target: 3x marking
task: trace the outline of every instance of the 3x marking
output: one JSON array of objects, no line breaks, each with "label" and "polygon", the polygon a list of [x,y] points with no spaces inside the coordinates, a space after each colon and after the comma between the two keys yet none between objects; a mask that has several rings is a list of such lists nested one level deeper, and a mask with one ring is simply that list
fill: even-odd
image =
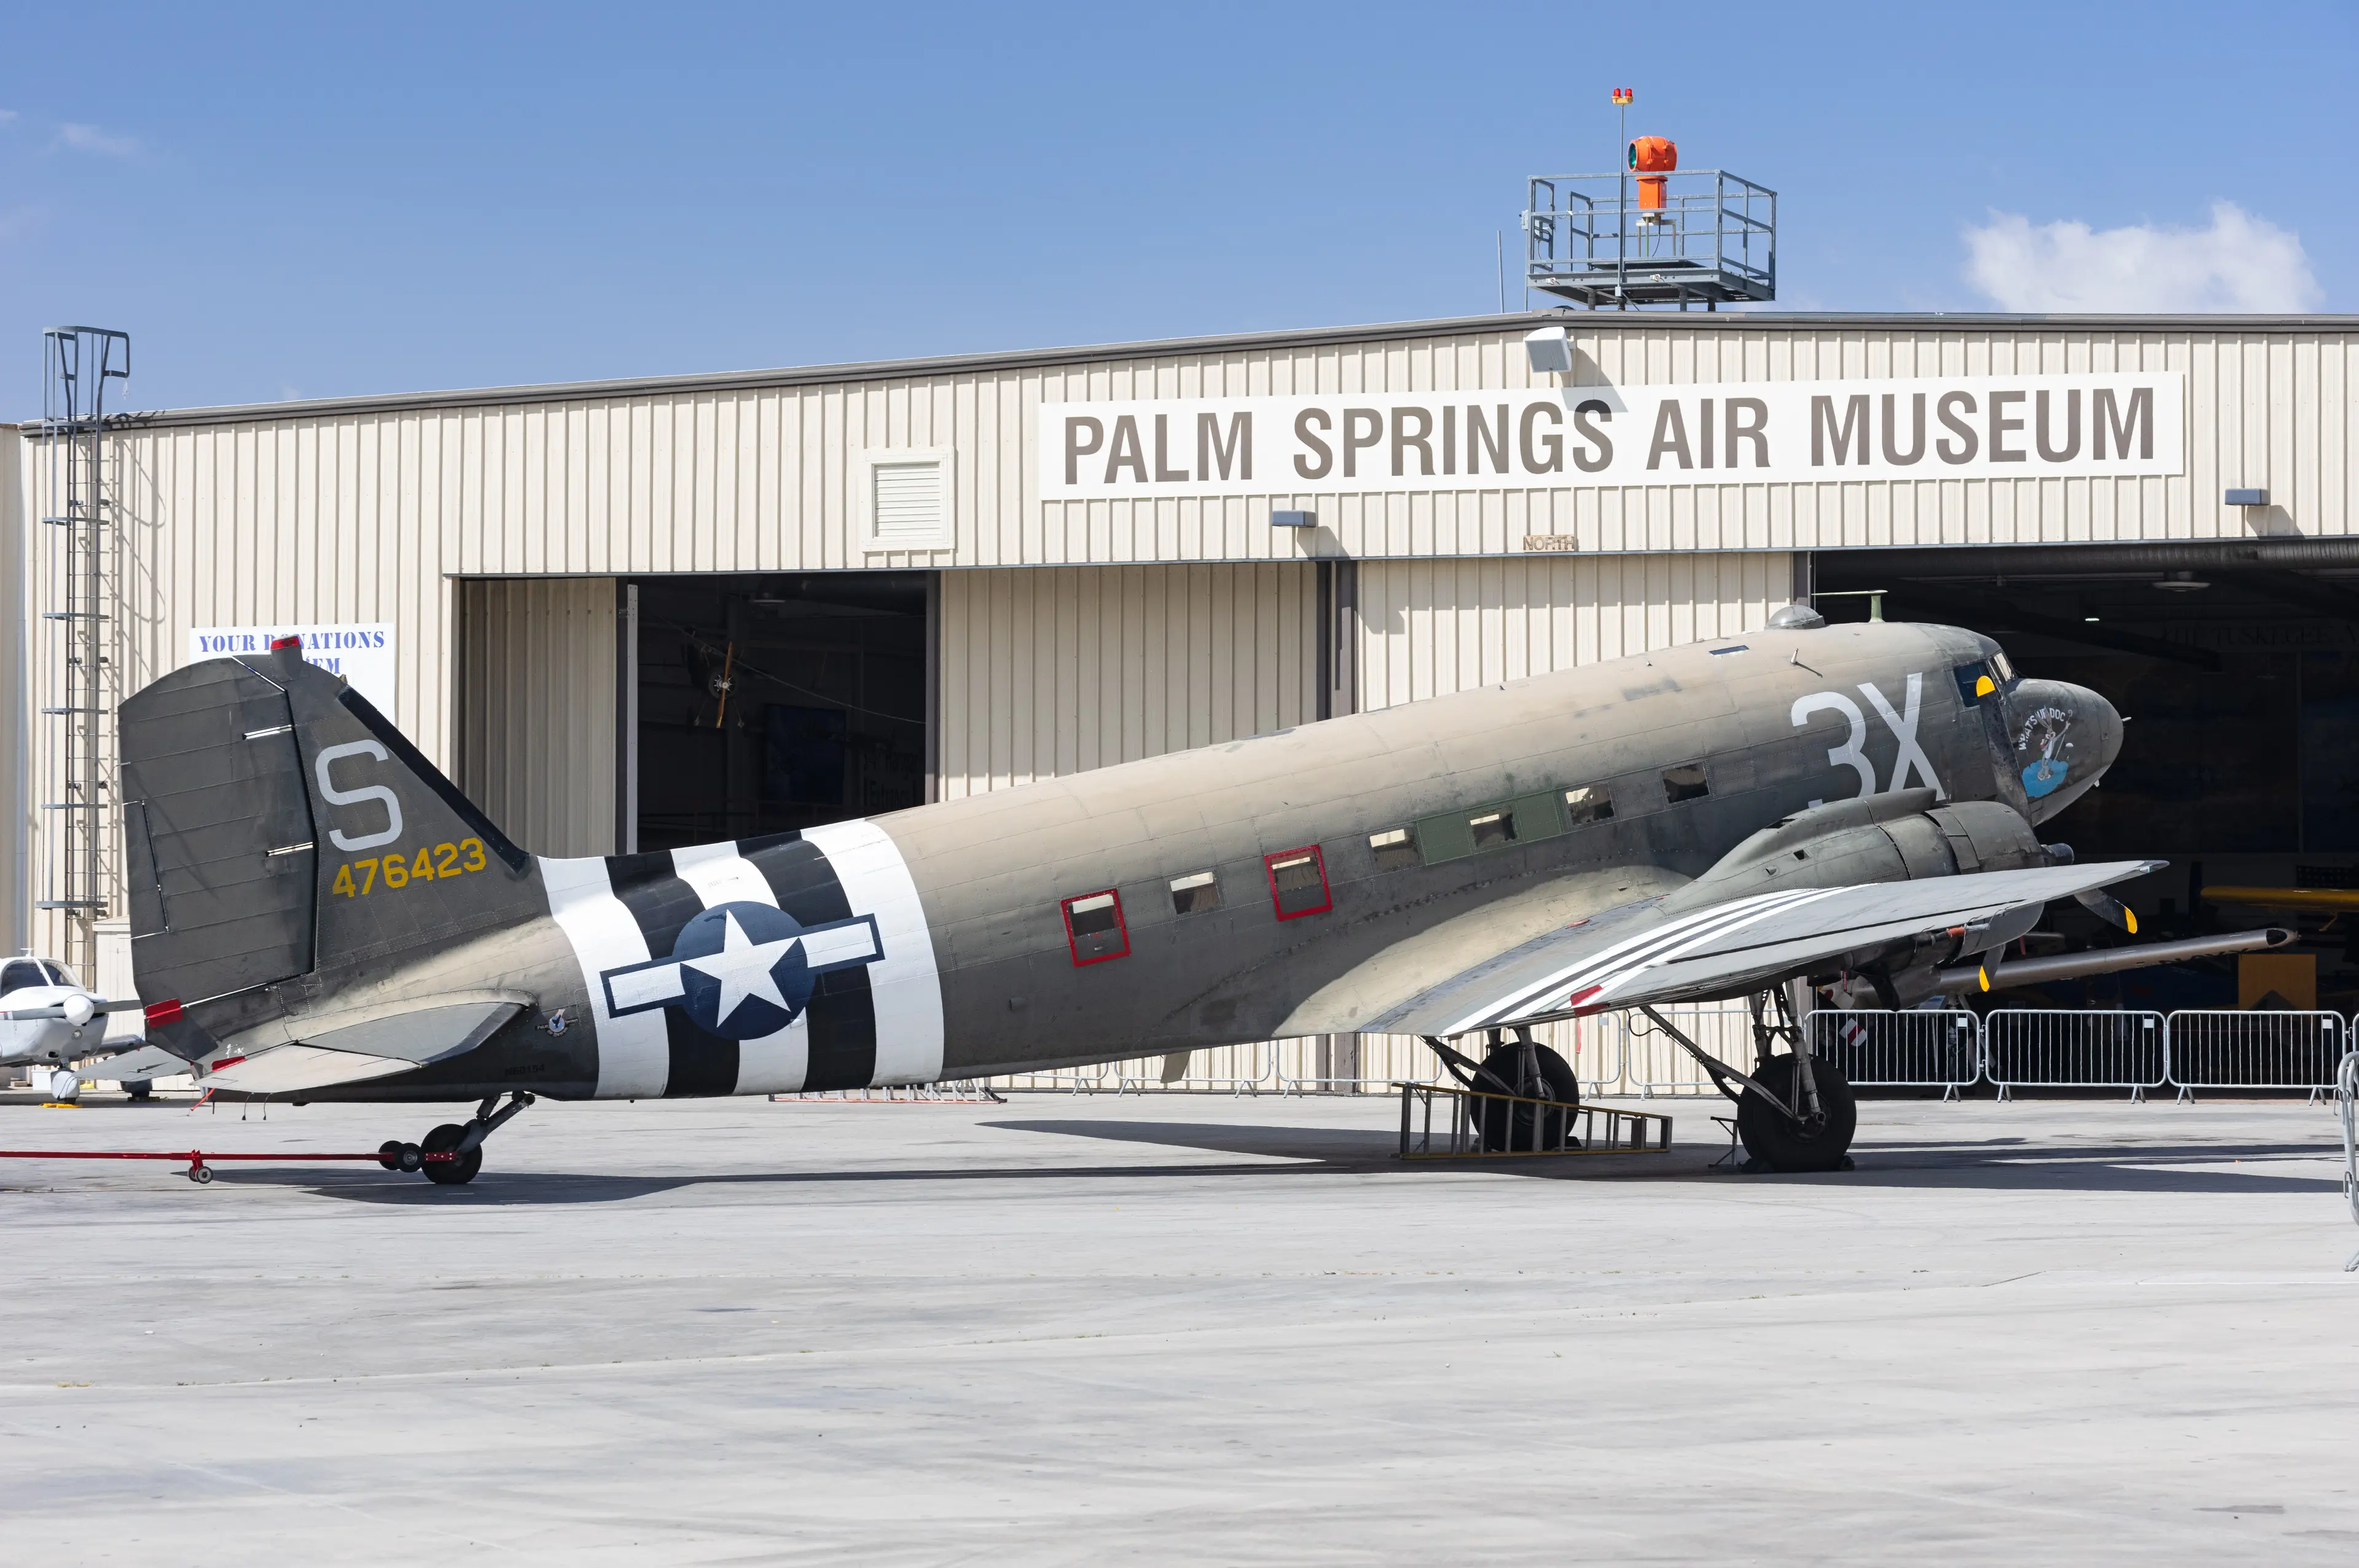
[{"label": "3x marking", "polygon": [[[1911,673],[1907,676],[1903,705],[1897,711],[1873,682],[1862,682],[1857,689],[1866,697],[1898,743],[1886,792],[1901,790],[1913,774],[1933,789],[1937,799],[1948,799],[1948,794],[1917,737],[1922,705],[1922,674]],[[1865,716],[1857,703],[1842,692],[1825,691],[1796,698],[1789,714],[1791,724],[1799,728],[1815,712],[1832,710],[1843,715],[1849,728],[1846,740],[1827,751],[1829,763],[1851,767],[1861,779],[1861,796],[1879,793],[1875,767],[1864,750],[1868,734]]]}]

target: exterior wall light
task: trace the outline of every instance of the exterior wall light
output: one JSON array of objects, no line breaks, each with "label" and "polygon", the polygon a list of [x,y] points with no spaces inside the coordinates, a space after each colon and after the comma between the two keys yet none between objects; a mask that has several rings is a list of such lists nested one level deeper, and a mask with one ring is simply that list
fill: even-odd
[{"label": "exterior wall light", "polygon": [[1567,329],[1562,326],[1551,326],[1539,329],[1525,336],[1524,344],[1531,371],[1536,374],[1547,373],[1568,374],[1573,370],[1572,351]]}]

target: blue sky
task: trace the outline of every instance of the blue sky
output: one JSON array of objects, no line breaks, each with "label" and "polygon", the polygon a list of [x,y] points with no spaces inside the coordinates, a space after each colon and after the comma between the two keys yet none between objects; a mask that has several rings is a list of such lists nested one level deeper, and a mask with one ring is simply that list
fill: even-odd
[{"label": "blue sky", "polygon": [[18,2],[0,16],[0,418],[38,411],[39,329],[69,320],[132,331],[137,408],[723,369],[1440,316],[1495,309],[1494,232],[1515,234],[1527,175],[1606,167],[1618,152],[1609,88],[1638,91],[1630,131],[1674,136],[1686,167],[1726,167],[1780,190],[1782,307],[1971,309],[2093,299],[2147,307],[2295,298],[2326,311],[2359,309],[2359,219],[2349,198],[2359,6],[1744,5],[1574,6],[799,7],[107,6],[103,16]]}]

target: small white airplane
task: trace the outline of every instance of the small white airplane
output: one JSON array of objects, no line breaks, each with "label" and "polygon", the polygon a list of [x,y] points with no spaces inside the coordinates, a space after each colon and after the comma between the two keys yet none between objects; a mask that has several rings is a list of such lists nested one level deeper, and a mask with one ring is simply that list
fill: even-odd
[{"label": "small white airplane", "polygon": [[147,1044],[142,1034],[108,1038],[107,1015],[141,1011],[137,1000],[107,1000],[82,988],[70,968],[29,954],[0,962],[0,1066],[27,1068],[27,1078],[54,1102],[72,1103],[85,1080],[119,1081],[135,1099],[147,1098],[154,1078],[189,1071],[186,1062]]}]

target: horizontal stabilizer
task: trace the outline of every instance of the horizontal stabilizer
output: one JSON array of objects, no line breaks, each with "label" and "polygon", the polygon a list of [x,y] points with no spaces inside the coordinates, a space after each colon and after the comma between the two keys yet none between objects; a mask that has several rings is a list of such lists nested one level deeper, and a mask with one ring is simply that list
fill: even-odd
[{"label": "horizontal stabilizer", "polygon": [[397,1058],[419,1066],[460,1054],[479,1045],[525,1008],[520,1000],[489,1000],[438,1005],[395,1012],[328,1029],[300,1028],[300,1044],[359,1054]]},{"label": "horizontal stabilizer", "polygon": [[96,1082],[133,1082],[191,1073],[195,1070],[190,1062],[158,1046],[144,1045],[80,1066],[76,1070],[83,1080]]},{"label": "horizontal stabilizer", "polygon": [[206,1087],[237,1093],[265,1095],[306,1091],[394,1075],[473,1051],[524,1010],[521,1001],[493,998],[386,1012],[324,1030],[306,1029],[297,1042],[264,1046],[243,1057],[215,1058],[225,1063],[201,1080]]},{"label": "horizontal stabilizer", "polygon": [[300,1044],[277,1046],[249,1057],[233,1058],[201,1080],[204,1088],[246,1095],[275,1095],[313,1090],[416,1070],[418,1064],[404,1059],[372,1056]]}]

